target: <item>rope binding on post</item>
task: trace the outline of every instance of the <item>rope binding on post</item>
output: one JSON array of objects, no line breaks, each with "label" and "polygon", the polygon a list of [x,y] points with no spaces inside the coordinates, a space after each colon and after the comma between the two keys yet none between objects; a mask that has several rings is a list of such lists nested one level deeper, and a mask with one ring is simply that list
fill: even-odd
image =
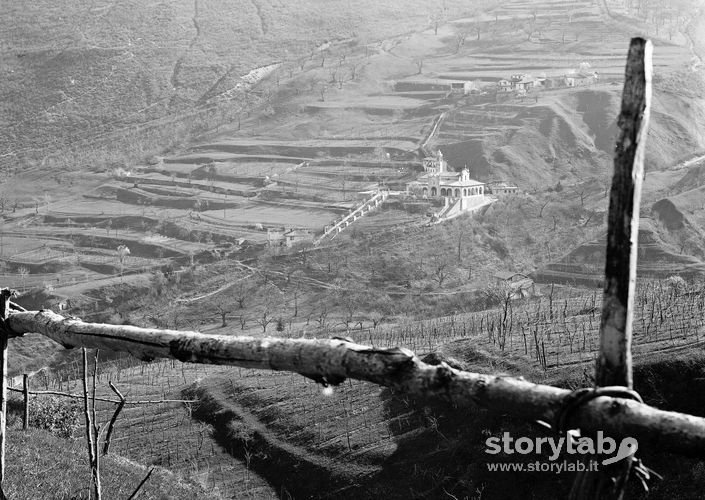
[{"label": "rope binding on post", "polygon": [[[560,436],[566,436],[566,440],[575,438],[569,433],[568,422],[569,417],[578,409],[592,400],[602,396],[636,401],[643,404],[643,398],[635,390],[622,386],[604,386],[606,387],[583,388],[577,389],[565,396],[560,407],[554,417],[552,424],[538,420],[538,424],[553,430]],[[649,491],[649,481],[654,479],[663,480],[662,476],[648,467],[639,459],[633,455],[627,458],[633,462],[631,467],[645,492]],[[612,477],[613,483],[616,484],[616,478]]]}]

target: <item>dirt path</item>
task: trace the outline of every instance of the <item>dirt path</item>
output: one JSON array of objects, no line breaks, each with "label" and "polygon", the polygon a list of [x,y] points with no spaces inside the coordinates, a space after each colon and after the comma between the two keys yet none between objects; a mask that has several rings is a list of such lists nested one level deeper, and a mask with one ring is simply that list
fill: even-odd
[{"label": "dirt path", "polygon": [[685,37],[688,43],[688,46],[693,56],[693,62],[691,66],[691,71],[697,71],[704,64],[703,59],[699,51],[695,40],[691,34],[691,30],[695,30],[696,34],[698,29],[701,29],[704,24],[701,18],[703,14],[705,2],[701,2],[701,6],[693,17],[690,23],[681,32]]},{"label": "dirt path", "polygon": [[687,168],[702,161],[705,161],[705,154],[703,154],[677,164],[672,167],[671,170],[679,170]]},{"label": "dirt path", "polygon": [[266,35],[268,31],[267,25],[264,18],[262,11],[262,7],[257,0],[249,0],[255,8],[259,21],[260,27],[260,31],[262,35]]},{"label": "dirt path", "polygon": [[[245,407],[233,401],[234,398],[226,393],[226,388],[231,382],[223,381],[218,384],[211,383],[207,386],[198,386],[185,392],[189,397],[196,396],[201,402],[199,409],[194,412],[194,417],[213,426],[215,440],[236,459],[246,462],[248,467],[275,488],[284,487],[294,490],[300,498],[316,498],[321,491],[340,492],[348,489],[362,478],[372,476],[380,472],[378,467],[336,459],[317,454],[279,438],[270,429]],[[267,460],[259,459],[263,454]]]},{"label": "dirt path", "polygon": [[430,141],[434,138],[448,113],[444,112],[435,118],[431,129],[429,133],[422,142],[420,148],[426,155],[430,156],[431,152],[427,150],[427,146]]},{"label": "dirt path", "polygon": [[174,302],[183,304],[188,303],[192,303],[215,295],[231,288],[237,283],[249,278],[253,275],[251,274],[226,284],[213,291],[207,293],[196,297],[176,299]]},{"label": "dirt path", "polygon": [[194,13],[192,19],[193,24],[196,32],[185,51],[180,55],[175,64],[170,79],[171,84],[174,89],[180,86],[178,76],[181,67],[186,56],[196,44],[201,32],[198,22],[198,0],[194,0]]}]

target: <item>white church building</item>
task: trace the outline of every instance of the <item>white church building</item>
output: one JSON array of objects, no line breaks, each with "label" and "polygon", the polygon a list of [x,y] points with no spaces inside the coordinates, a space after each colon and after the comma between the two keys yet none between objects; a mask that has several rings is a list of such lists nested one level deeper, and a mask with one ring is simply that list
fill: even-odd
[{"label": "white church building", "polygon": [[448,172],[448,165],[439,149],[437,156],[425,158],[423,163],[426,173],[408,185],[408,190],[413,190],[424,198],[436,198],[445,197],[453,199],[458,199],[469,197],[484,196],[486,184],[470,178],[467,166],[460,172]]},{"label": "white church building", "polygon": [[439,218],[447,218],[463,212],[472,211],[490,203],[495,199],[486,196],[486,184],[470,178],[469,171],[466,166],[461,172],[448,172],[448,165],[440,149],[435,157],[424,158],[423,163],[425,173],[416,180],[407,185],[407,193],[412,192],[425,199],[444,199],[444,209],[438,214]]}]

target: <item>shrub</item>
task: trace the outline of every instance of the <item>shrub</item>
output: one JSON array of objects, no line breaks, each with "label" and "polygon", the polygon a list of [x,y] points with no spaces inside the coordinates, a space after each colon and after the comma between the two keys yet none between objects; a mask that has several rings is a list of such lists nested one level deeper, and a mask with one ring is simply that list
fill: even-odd
[{"label": "shrub", "polygon": [[81,405],[80,400],[55,397],[49,397],[43,396],[30,399],[30,415],[29,422],[31,426],[46,430],[60,437],[66,438],[71,437],[73,433],[80,425]]},{"label": "shrub", "polygon": [[497,254],[499,258],[504,260],[509,257],[509,250],[506,244],[502,239],[489,237],[487,239],[490,248]]}]

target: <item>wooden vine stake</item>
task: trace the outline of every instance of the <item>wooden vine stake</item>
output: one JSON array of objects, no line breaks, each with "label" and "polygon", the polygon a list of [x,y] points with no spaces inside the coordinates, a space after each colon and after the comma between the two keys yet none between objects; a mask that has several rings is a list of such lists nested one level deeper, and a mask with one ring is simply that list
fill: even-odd
[{"label": "wooden vine stake", "polygon": [[[98,442],[100,438],[100,430],[96,423],[95,400],[97,361],[97,352],[96,355],[96,365],[94,365],[92,393],[92,400],[89,396],[88,370],[87,351],[85,346],[82,350],[83,364],[83,375],[82,379],[83,385],[84,414],[86,429],[86,440],[88,448],[88,453],[89,463],[91,470],[91,485],[96,500],[101,500],[102,495],[99,464],[100,466],[100,458],[98,452]],[[92,402],[92,406],[88,403]]]},{"label": "wooden vine stake", "polygon": [[[618,125],[620,130],[616,146],[608,219],[605,277],[602,313],[600,329],[600,349],[596,370],[596,386],[622,386],[633,389],[631,342],[638,249],[639,212],[642,183],[644,175],[644,156],[651,104],[652,46],[650,41],[634,37],[630,44],[625,73],[625,79]],[[620,468],[616,482],[603,471],[578,475],[570,496],[575,499],[602,498],[622,498],[631,466],[631,460],[627,459],[620,462]]]},{"label": "wooden vine stake", "polygon": [[22,391],[23,395],[23,430],[27,430],[29,426],[29,398],[30,388],[29,375],[24,373],[23,378],[23,387]]}]

